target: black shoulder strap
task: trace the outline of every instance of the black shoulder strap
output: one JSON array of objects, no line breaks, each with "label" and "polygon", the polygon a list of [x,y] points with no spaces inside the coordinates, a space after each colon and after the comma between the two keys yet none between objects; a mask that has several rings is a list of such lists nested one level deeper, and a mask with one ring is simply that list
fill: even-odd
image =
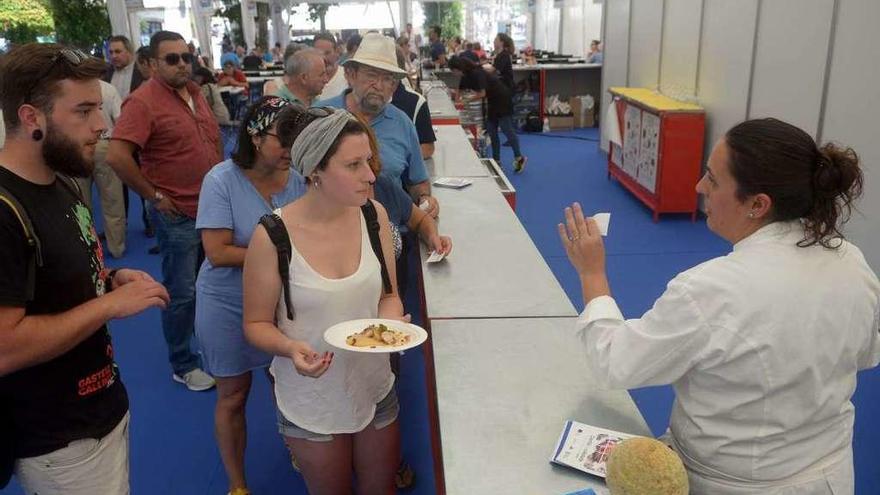
[{"label": "black shoulder strap", "polygon": [[82,191],[78,183],[72,178],[62,174],[56,174],[57,179],[80,201],[84,202]]},{"label": "black shoulder strap", "polygon": [[258,222],[263,225],[276,248],[278,260],[278,267],[279,273],[282,283],[282,287],[288,319],[294,320],[294,313],[290,290],[289,271],[292,249],[289,236],[286,228],[281,218],[275,213],[263,215]]},{"label": "black shoulder strap", "polygon": [[390,277],[388,273],[379,235],[380,228],[375,207],[371,200],[368,200],[361,208],[368,230],[371,245],[374,253],[381,265],[381,273],[384,293],[389,295],[392,291]]},{"label": "black shoulder strap", "polygon": [[10,191],[0,184],[0,201],[8,206],[17,218],[22,227],[28,247],[29,254],[29,258],[27,270],[26,291],[26,298],[29,302],[34,297],[36,269],[43,266],[42,254],[40,241],[36,234],[34,227],[24,207]]}]

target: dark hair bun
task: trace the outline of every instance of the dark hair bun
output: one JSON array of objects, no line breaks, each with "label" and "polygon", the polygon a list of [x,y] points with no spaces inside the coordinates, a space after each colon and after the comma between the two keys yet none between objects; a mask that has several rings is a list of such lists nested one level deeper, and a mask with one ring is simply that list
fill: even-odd
[{"label": "dark hair bun", "polygon": [[858,156],[852,148],[845,148],[832,143],[827,143],[818,149],[818,155],[813,176],[813,202],[811,211],[806,220],[808,229],[813,229],[825,239],[843,238],[839,228],[850,219],[852,211],[852,203],[862,194],[863,178]]},{"label": "dark hair bun", "polygon": [[828,143],[819,148],[819,157],[814,177],[814,189],[817,199],[822,198],[832,199],[842,195],[856,197],[860,195],[863,181],[862,172],[860,168],[858,154],[851,148],[844,148],[833,143]]}]

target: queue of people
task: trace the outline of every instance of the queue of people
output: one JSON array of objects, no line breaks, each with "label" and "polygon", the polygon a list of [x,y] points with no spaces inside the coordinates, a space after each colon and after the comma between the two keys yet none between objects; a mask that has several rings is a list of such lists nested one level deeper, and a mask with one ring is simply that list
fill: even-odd
[{"label": "queue of people", "polygon": [[[333,352],[321,337],[325,328],[345,320],[377,317],[409,321],[400,297],[404,254],[417,236],[435,251],[450,253],[453,243],[437,229],[440,205],[432,193],[414,118],[390,103],[404,76],[394,39],[370,32],[335,74],[329,71],[332,48],[296,51],[284,63],[292,67],[277,95],[263,97],[249,108],[240,125],[236,154],[224,162],[218,123],[201,87],[193,81],[192,54],[180,34],[162,30],[152,36],[148,50],[150,76],[133,89],[136,65],[122,39],[109,82],[101,83],[107,65],[79,51],[54,44],[28,44],[14,49],[0,61],[0,96],[7,139],[0,153],[0,207],[0,399],[4,444],[0,449],[0,474],[10,469],[30,494],[128,494],[128,396],[115,361],[107,323],[158,306],[173,379],[194,392],[218,387],[214,418],[217,443],[233,495],[249,494],[244,469],[247,403],[255,372],[268,371],[280,433],[311,494],[390,493],[402,468],[395,374],[387,356]],[[681,273],[643,317],[625,320],[611,295],[599,227],[576,204],[565,210],[559,238],[581,280],[585,309],[576,326],[586,360],[606,386],[620,388],[672,383],[677,394],[666,442],[683,458],[694,494],[853,493],[852,403],[857,371],[880,363],[880,283],[857,247],[843,238],[842,228],[864,182],[854,150],[816,142],[802,130],[773,118],[734,125],[715,146],[697,190],[705,197],[709,229],[733,245],[733,252]],[[75,177],[89,177],[101,162],[146,200],[162,256],[162,283],[139,270],[108,267],[85,199]],[[491,75],[465,57],[449,57],[449,66],[476,80],[476,90],[504,95],[504,57]],[[336,96],[314,102],[338,72],[347,86]],[[266,229],[270,221],[286,235],[289,258]],[[506,134],[502,104],[494,105],[497,124]],[[509,43],[499,35],[495,45],[507,52]],[[191,341],[198,335],[201,357]]]}]

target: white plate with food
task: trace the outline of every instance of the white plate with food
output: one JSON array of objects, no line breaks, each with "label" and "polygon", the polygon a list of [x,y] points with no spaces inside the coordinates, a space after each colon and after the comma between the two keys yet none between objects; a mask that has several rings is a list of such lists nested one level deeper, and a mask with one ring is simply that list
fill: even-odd
[{"label": "white plate with food", "polygon": [[349,351],[367,353],[390,353],[410,349],[422,344],[427,340],[427,331],[416,325],[395,320],[379,319],[361,319],[342,322],[327,329],[324,334],[324,341],[336,348]]}]

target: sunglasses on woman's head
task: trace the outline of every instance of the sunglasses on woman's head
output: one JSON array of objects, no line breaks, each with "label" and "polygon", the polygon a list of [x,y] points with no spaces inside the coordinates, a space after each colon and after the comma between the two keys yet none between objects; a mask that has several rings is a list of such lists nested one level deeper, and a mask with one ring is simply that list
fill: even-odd
[{"label": "sunglasses on woman's head", "polygon": [[194,57],[190,52],[185,52],[180,54],[176,53],[170,53],[165,55],[164,58],[165,63],[172,66],[177,65],[182,59],[185,64],[190,64],[194,61]]},{"label": "sunglasses on woman's head", "polygon": [[304,127],[316,119],[326,117],[334,113],[334,108],[330,107],[308,107],[306,111],[298,115],[295,121],[295,125]]}]

